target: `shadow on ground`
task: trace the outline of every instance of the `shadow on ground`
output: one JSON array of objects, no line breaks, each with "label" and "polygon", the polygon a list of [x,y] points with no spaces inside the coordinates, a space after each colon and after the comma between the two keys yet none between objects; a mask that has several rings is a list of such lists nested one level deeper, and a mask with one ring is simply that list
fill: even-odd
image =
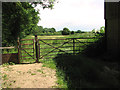
[{"label": "shadow on ground", "polygon": [[[100,58],[102,54],[105,55],[104,54],[104,47],[100,45],[101,44],[99,41],[99,45],[97,42],[98,45],[96,45],[97,48],[94,47],[90,48],[89,47],[81,54],[71,55],[73,54],[62,54],[56,55],[58,56],[54,58],[56,63],[57,69],[57,70],[61,72],[61,75],[65,78],[63,79],[68,82],[67,83],[68,88],[117,88],[119,87],[120,89],[120,75],[119,64],[116,62],[111,62],[103,60],[103,58]],[[94,50],[92,51],[90,53],[90,50]],[[103,53],[101,54],[99,53]],[[99,47],[100,46],[102,47]]]}]

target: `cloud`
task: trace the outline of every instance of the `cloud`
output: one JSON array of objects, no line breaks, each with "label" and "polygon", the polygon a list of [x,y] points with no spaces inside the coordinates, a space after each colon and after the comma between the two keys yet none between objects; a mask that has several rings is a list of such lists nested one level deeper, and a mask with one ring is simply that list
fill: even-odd
[{"label": "cloud", "polygon": [[55,4],[54,9],[52,10],[48,9],[42,10],[41,8],[40,13],[41,20],[38,25],[40,25],[44,27],[54,27],[59,30],[60,29],[64,27],[68,27],[67,26],[71,28],[72,29],[80,26],[80,28],[86,28],[83,26],[89,27],[91,27],[86,29],[96,28],[100,28],[99,27],[104,25],[104,0],[74,0],[76,1],[72,0],[60,0],[59,3]]}]

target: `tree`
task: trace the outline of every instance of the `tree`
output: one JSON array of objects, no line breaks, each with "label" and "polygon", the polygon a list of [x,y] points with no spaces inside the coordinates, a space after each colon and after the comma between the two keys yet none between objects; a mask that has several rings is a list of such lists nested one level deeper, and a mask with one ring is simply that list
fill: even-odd
[{"label": "tree", "polygon": [[95,29],[94,30],[93,28],[92,33],[95,33]]},{"label": "tree", "polygon": [[51,32],[53,33],[56,32],[55,28],[51,28]]},{"label": "tree", "polygon": [[71,31],[71,34],[74,34],[74,31]]},{"label": "tree", "polygon": [[105,27],[103,25],[100,29],[100,33],[105,33]]},{"label": "tree", "polygon": [[77,30],[76,34],[77,33],[82,33],[82,31],[81,30]]},{"label": "tree", "polygon": [[42,32],[43,34],[43,30],[44,31],[42,26],[38,26],[38,28],[41,34]]},{"label": "tree", "polygon": [[69,35],[70,34],[70,30],[67,28],[63,28],[62,35]]},{"label": "tree", "polygon": [[[53,6],[53,4],[54,0],[46,0],[42,2],[29,3],[27,2],[3,2],[2,5],[2,45],[5,46],[9,46],[13,45],[12,46],[16,44],[17,40],[18,37],[22,38],[26,36],[27,35],[31,34],[37,27],[37,24],[39,20],[38,13],[39,15],[38,11],[35,10],[33,6],[36,6],[37,4],[41,4],[43,8],[52,8]],[[47,1],[47,5],[46,3]]]}]

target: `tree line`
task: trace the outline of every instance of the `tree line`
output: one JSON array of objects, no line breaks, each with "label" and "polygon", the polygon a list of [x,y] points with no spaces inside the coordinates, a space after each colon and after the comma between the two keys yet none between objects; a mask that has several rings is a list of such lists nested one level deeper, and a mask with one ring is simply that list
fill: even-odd
[{"label": "tree line", "polygon": [[[56,29],[52,27],[53,28],[43,28],[42,26],[38,26],[37,28],[33,30],[32,34],[35,35],[69,35],[77,33],[84,33],[86,32],[82,30],[72,31],[65,27],[64,29],[63,27],[63,30],[56,31]],[[94,29],[91,31],[89,32],[99,34],[104,34],[105,32],[105,27],[103,26],[99,28],[101,29],[100,30],[96,30]]]},{"label": "tree line", "polygon": [[37,28],[33,30],[32,34],[35,35],[68,35],[78,33],[86,33],[84,31],[80,30],[75,31],[71,31],[67,28],[66,27],[62,29],[64,30],[61,30],[57,31],[54,27],[50,28],[43,28],[43,26],[37,26]]},{"label": "tree line", "polygon": [[37,24],[40,18],[38,15],[39,13],[38,11],[34,9],[38,4],[42,6],[44,8],[42,9],[47,8],[48,8],[52,9],[55,0],[40,0],[40,2],[30,2],[32,3],[26,2],[2,2],[2,46],[13,46],[17,44],[17,39],[18,37],[22,38],[26,36],[27,35],[34,33],[36,33],[33,31],[37,28]]}]

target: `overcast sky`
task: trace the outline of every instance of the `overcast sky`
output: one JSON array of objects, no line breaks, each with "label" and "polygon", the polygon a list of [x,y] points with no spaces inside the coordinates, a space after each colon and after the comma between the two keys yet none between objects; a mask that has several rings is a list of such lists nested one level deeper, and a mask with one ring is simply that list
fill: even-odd
[{"label": "overcast sky", "polygon": [[61,30],[65,27],[69,28],[72,32],[73,29],[74,31],[79,30],[90,31],[95,28],[95,29],[99,29],[100,27],[105,25],[104,16],[104,0],[60,0],[58,1],[60,2],[55,4],[54,9],[50,10],[52,9],[44,9],[44,11],[41,7],[40,12],[40,17],[41,19],[38,24],[39,26],[43,26],[45,29],[45,27],[49,28],[54,27],[57,31]]}]

